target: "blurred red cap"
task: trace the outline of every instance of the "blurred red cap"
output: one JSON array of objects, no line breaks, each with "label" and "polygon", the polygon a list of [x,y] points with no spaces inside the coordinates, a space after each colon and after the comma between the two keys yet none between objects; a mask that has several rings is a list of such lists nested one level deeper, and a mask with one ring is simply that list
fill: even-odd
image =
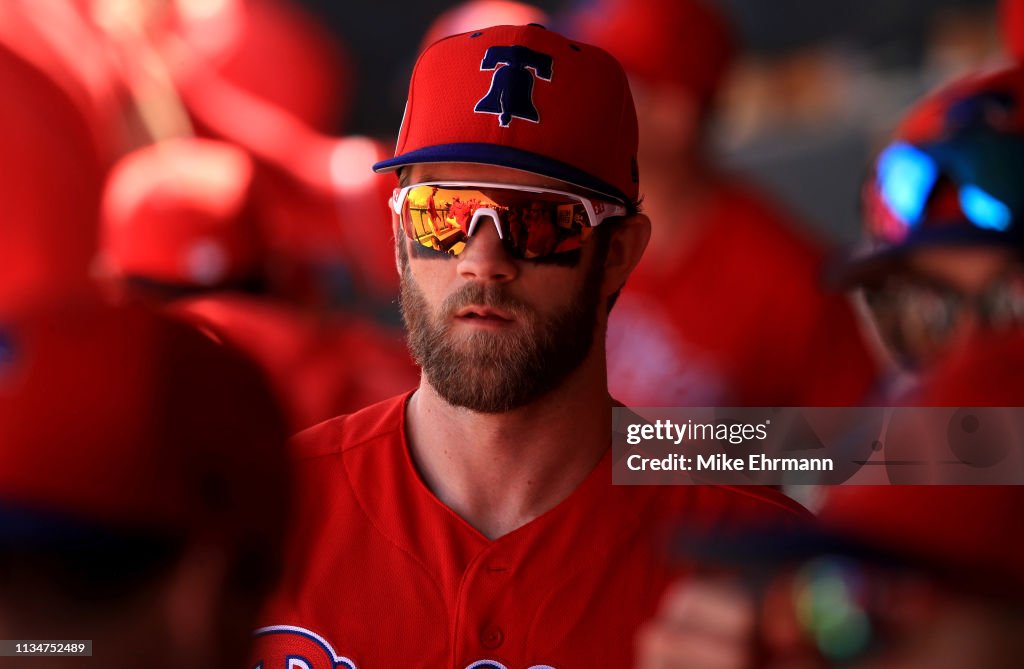
[{"label": "blurred red cap", "polygon": [[[328,132],[337,128],[349,97],[351,73],[350,58],[338,40],[293,0],[221,0],[217,2],[178,2],[178,32],[199,55],[206,66],[228,81],[249,93],[282,109],[315,129]],[[187,69],[178,69],[179,85],[187,87],[204,84],[202,78],[191,80]],[[237,124],[245,119],[234,119]]]},{"label": "blurred red cap", "polygon": [[211,140],[182,139],[167,141],[140,149],[122,159],[111,171],[104,195],[102,210],[102,260],[105,271],[119,277],[137,277],[180,286],[211,287],[245,279],[259,273],[263,257],[262,235],[250,201],[254,171],[253,163],[245,152],[228,144]]},{"label": "blurred red cap", "polygon": [[[717,536],[702,537],[701,551],[746,567],[759,568],[772,564],[797,562],[824,554],[844,555],[884,565],[908,568],[933,577],[941,585],[985,595],[1024,600],[1024,534],[1018,529],[1024,513],[1024,485],[837,485],[823,488],[825,494],[816,525],[790,530],[781,527],[751,528],[723,541]],[[1024,405],[1024,386],[1019,382],[1024,372],[1024,336],[1017,332],[978,340],[930,378],[923,397],[913,402],[914,406],[1009,407]],[[981,429],[972,435],[976,439],[955,444],[947,426],[935,431],[929,420],[926,432],[908,434],[908,439],[916,436],[927,457],[946,451],[929,464],[941,465],[956,456],[964,461],[965,449],[982,457],[1020,446],[1019,411],[1011,420],[1015,433]],[[902,437],[894,434],[898,411],[890,416],[885,439],[887,456],[898,462],[905,459],[892,449]],[[1019,458],[1008,457],[992,466],[1019,467]],[[905,480],[914,480],[916,468],[900,476]],[[988,441],[994,434],[1017,442]],[[916,444],[911,459],[917,460],[921,453]],[[938,441],[943,438],[950,440],[946,446]]]},{"label": "blurred red cap", "polygon": [[[1024,595],[1024,535],[1017,529],[1024,512],[1024,486],[842,486],[831,488],[819,516],[823,524],[832,531],[908,558],[910,562],[937,567],[963,585],[977,585],[998,592],[1003,588],[1019,596]],[[920,406],[993,407],[1024,406],[1024,386],[1020,381],[1024,372],[1024,337],[1019,332],[985,336],[971,342],[927,378]]]},{"label": "blurred red cap", "polygon": [[0,85],[9,103],[0,106],[0,162],[3,178],[0,182],[0,200],[4,205],[0,221],[0,306],[10,306],[43,294],[78,293],[88,284],[89,267],[96,250],[97,226],[103,167],[94,136],[83,113],[59,85],[39,68],[0,44]]},{"label": "blurred red cap", "polygon": [[1000,17],[1002,30],[1007,51],[1018,61],[1024,61],[1024,0],[1003,0],[1000,9]]},{"label": "blurred red cap", "polygon": [[1024,66],[1014,66],[991,72],[970,75],[946,85],[917,102],[901,121],[894,133],[894,139],[916,144],[921,144],[941,140],[957,128],[957,106],[980,95],[992,97],[1000,95],[1014,102],[999,107],[1000,118],[986,119],[1006,132],[1024,133],[1024,105],[1018,102],[1024,99]]},{"label": "blurred red cap", "polygon": [[421,51],[437,41],[446,37],[482,28],[504,25],[524,25],[532,23],[547,25],[549,16],[541,9],[526,3],[509,0],[470,0],[449,9],[439,15],[429,27],[420,45]]},{"label": "blurred red cap", "polygon": [[[897,128],[892,141],[878,155],[862,187],[863,239],[833,272],[834,281],[848,285],[873,282],[891,271],[909,250],[927,246],[991,246],[1020,251],[1024,238],[1021,225],[1024,201],[1024,67],[1017,65],[996,71],[972,75],[943,86],[914,105]],[[973,194],[983,205],[972,202],[965,194]]]},{"label": "blurred red cap", "polygon": [[169,536],[213,535],[240,541],[279,541],[287,499],[285,444],[286,425],[264,378],[250,363],[189,327],[138,309],[79,304],[34,309],[0,317],[0,506],[56,514],[89,524],[124,531],[160,532]]},{"label": "blurred red cap", "polygon": [[693,95],[702,106],[710,105],[736,54],[736,44],[732,29],[723,14],[706,0],[595,0],[582,5],[573,18],[573,34],[608,51],[619,60],[631,79],[651,85],[668,85],[677,87]]},{"label": "blurred red cap", "polygon": [[395,267],[393,235],[391,227],[391,211],[386,203],[399,183],[394,173],[378,174],[372,171],[373,164],[390,156],[390,147],[379,141],[362,136],[349,136],[338,140],[331,154],[330,171],[332,190],[336,198],[339,215],[339,227],[344,238],[344,244],[358,290],[362,293],[384,299],[393,299],[399,292],[398,274]]},{"label": "blurred red cap", "polygon": [[1019,596],[1024,594],[1024,535],[1019,530],[1020,519],[1024,514],[1024,486],[840,486],[831,488],[819,516],[826,529],[844,537],[899,556],[911,564],[934,568],[951,577],[951,584],[968,587],[976,586]]}]

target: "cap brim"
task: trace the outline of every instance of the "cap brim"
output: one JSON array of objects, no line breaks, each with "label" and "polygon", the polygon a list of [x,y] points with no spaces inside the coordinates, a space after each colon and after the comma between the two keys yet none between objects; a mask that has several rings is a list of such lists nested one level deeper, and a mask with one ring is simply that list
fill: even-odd
[{"label": "cap brim", "polygon": [[907,253],[915,249],[950,247],[994,247],[1016,249],[1019,253],[1024,247],[1021,239],[1004,232],[959,226],[950,226],[918,231],[899,244],[882,249],[857,249],[828,265],[825,276],[826,284],[835,289],[847,289],[870,284],[882,278],[900,264]]},{"label": "cap brim", "polygon": [[870,284],[890,273],[901,263],[904,253],[908,249],[897,247],[880,251],[868,252],[857,250],[835,258],[826,267],[824,277],[825,285],[832,290],[846,290]]},{"label": "cap brim", "polygon": [[807,521],[801,525],[764,525],[753,528],[710,531],[706,528],[682,527],[672,536],[671,551],[674,559],[688,564],[730,570],[755,582],[769,580],[786,569],[796,567],[818,558],[843,558],[883,569],[914,572],[927,575],[965,591],[1015,601],[1024,600],[1024,582],[1015,568],[1007,572],[1002,566],[953,560],[929,553],[926,548],[919,551],[910,548],[900,549],[866,539],[842,534]]},{"label": "cap brim", "polygon": [[12,547],[37,547],[130,545],[135,544],[164,545],[174,545],[183,540],[183,533],[176,531],[124,526],[87,520],[69,514],[32,508],[0,501],[0,551]]},{"label": "cap brim", "polygon": [[501,145],[482,143],[453,143],[420,148],[377,163],[373,167],[374,171],[380,173],[392,171],[406,165],[445,162],[490,165],[510,168],[533,173],[563,181],[625,204],[631,201],[621,190],[570,165],[532,152]]},{"label": "cap brim", "polygon": [[808,522],[802,525],[768,526],[710,532],[690,527],[680,528],[673,537],[672,552],[677,559],[754,572],[776,570],[787,565],[798,564],[817,557],[829,555],[845,557],[868,563],[892,567],[910,566],[911,562],[905,555],[834,533]]}]

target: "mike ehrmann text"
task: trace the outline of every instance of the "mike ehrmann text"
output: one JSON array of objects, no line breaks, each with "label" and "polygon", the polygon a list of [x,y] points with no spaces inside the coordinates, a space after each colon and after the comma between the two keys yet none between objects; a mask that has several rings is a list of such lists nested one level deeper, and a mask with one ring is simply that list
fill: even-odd
[{"label": "mike ehrmann text", "polygon": [[681,454],[671,454],[661,458],[646,458],[634,453],[627,458],[627,467],[633,471],[834,471],[834,463],[832,458],[782,458],[770,457],[764,454],[751,454],[746,459],[730,457],[724,454],[685,456]]}]

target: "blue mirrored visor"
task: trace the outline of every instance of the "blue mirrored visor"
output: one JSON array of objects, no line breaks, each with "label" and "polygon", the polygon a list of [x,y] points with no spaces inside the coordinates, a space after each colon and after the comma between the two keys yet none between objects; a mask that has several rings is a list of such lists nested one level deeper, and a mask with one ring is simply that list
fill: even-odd
[{"label": "blue mirrored visor", "polygon": [[[867,221],[870,234],[883,241],[896,245],[925,229],[944,228],[946,233],[975,230],[999,233],[1009,233],[1019,215],[1018,193],[1024,189],[1024,143],[1011,141],[1004,137],[1000,146],[994,148],[991,143],[960,140],[924,147],[902,142],[893,143],[884,149],[877,160],[874,180],[869,184]],[[1019,180],[1021,189],[1014,187]]]}]

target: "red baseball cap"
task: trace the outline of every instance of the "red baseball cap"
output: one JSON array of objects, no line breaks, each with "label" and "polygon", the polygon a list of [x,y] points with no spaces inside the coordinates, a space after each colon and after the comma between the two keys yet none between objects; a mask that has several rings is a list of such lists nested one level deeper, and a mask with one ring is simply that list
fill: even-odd
[{"label": "red baseball cap", "polygon": [[[794,563],[824,554],[847,556],[883,565],[914,569],[933,576],[942,584],[982,594],[1024,599],[1024,534],[1019,531],[1020,518],[1024,517],[1024,485],[903,485],[881,486],[842,485],[828,487],[816,523],[800,528],[751,528],[729,536],[683,536],[680,551],[754,569]],[[923,396],[916,404],[923,406],[1022,406],[1024,393],[1019,380],[1024,372],[1024,337],[1019,333],[1005,333],[977,339],[927,379]],[[975,447],[985,446],[977,440],[967,445]],[[946,446],[935,444],[936,452]]]},{"label": "red baseball cap", "polygon": [[25,518],[62,518],[75,525],[148,536],[185,537],[206,536],[243,544],[280,541],[287,501],[286,423],[264,378],[251,363],[190,327],[138,308],[80,304],[39,307],[0,316],[0,515],[21,518],[22,523],[0,523],[0,539],[20,540],[5,533],[19,528],[31,541],[35,525]]},{"label": "red baseball cap", "polygon": [[[828,487],[815,524],[799,528],[750,528],[729,536],[684,536],[680,551],[755,569],[794,563],[824,554],[847,556],[882,565],[919,570],[950,586],[984,594],[1024,599],[1024,536],[1018,528],[1024,514],[1024,485],[902,485],[880,486],[844,485]],[[1022,406],[1024,391],[1018,379],[1024,371],[1024,337],[1019,333],[1005,333],[978,339],[927,379],[918,406],[997,407]],[[982,440],[963,444],[975,448],[987,446]],[[936,452],[953,445],[934,444]],[[985,440],[984,431],[976,435]]]},{"label": "red baseball cap", "polygon": [[620,61],[631,78],[649,84],[665,84],[678,87],[693,96],[704,106],[713,100],[723,79],[734,61],[737,48],[732,28],[723,14],[710,3],[702,0],[600,0],[587,3],[572,16],[573,34],[607,50]]},{"label": "red baseball cap", "polygon": [[37,64],[0,43],[0,86],[11,102],[0,107],[0,162],[3,172],[0,188],[3,214],[0,224],[0,307],[34,300],[38,295],[78,294],[89,286],[89,268],[97,246],[98,213],[104,166],[88,117],[59,83]]},{"label": "red baseball cap", "polygon": [[818,518],[828,532],[866,550],[874,550],[893,557],[901,563],[930,570],[954,585],[1024,597],[1024,536],[1018,531],[1020,518],[1024,513],[1024,486],[839,486],[830,489]]},{"label": "red baseball cap", "polygon": [[1018,531],[1019,519],[1024,513],[1024,486],[979,485],[975,486],[868,486],[851,485],[827,487],[823,505],[815,519],[784,526],[774,524],[733,528],[729,531],[709,533],[705,527],[688,525],[676,536],[675,551],[682,558],[722,566],[732,566],[744,572],[773,574],[782,567],[795,566],[820,556],[842,556],[878,566],[914,571],[931,576],[943,585],[966,591],[1017,599],[1024,599],[1024,536]]},{"label": "red baseball cap", "polygon": [[1007,67],[970,74],[941,86],[914,104],[901,120],[893,134],[894,139],[916,144],[921,144],[940,141],[954,134],[971,121],[971,116],[981,114],[986,122],[1007,133],[1024,134],[1024,104],[1020,103],[1024,95],[1024,64],[1015,64]]},{"label": "red baseball cap", "polygon": [[213,140],[181,139],[167,141],[140,149],[123,158],[112,170],[105,189],[102,210],[101,259],[106,271],[116,276],[133,276],[181,286],[216,286],[247,278],[259,272],[263,258],[261,232],[250,202],[254,172],[253,162],[245,152],[231,145]]},{"label": "red baseball cap", "polygon": [[602,49],[567,39],[538,25],[491,27],[439,40],[420,55],[414,70],[395,157],[373,165],[378,173],[417,163],[450,162],[486,164],[512,168],[558,179],[624,203],[638,200],[639,180],[636,159],[638,136],[636,112],[625,73],[615,59]]},{"label": "red baseball cap", "polygon": [[[337,129],[350,101],[353,69],[351,56],[338,39],[299,4],[291,0],[221,0],[217,2],[177,2],[167,30],[191,48],[199,62],[191,62],[178,51],[168,50],[169,62],[178,87],[183,88],[186,101],[202,93],[209,76],[220,78],[259,99],[282,110],[321,132],[328,132]],[[225,117],[231,123],[258,126],[259,119]]]},{"label": "red baseball cap", "polygon": [[832,279],[845,286],[874,282],[891,272],[909,250],[930,246],[958,247],[975,246],[999,247],[1021,252],[1024,246],[1024,66],[1019,65],[995,71],[972,75],[946,85],[919,101],[902,120],[889,144],[877,156],[862,189],[864,237],[834,270]]}]

